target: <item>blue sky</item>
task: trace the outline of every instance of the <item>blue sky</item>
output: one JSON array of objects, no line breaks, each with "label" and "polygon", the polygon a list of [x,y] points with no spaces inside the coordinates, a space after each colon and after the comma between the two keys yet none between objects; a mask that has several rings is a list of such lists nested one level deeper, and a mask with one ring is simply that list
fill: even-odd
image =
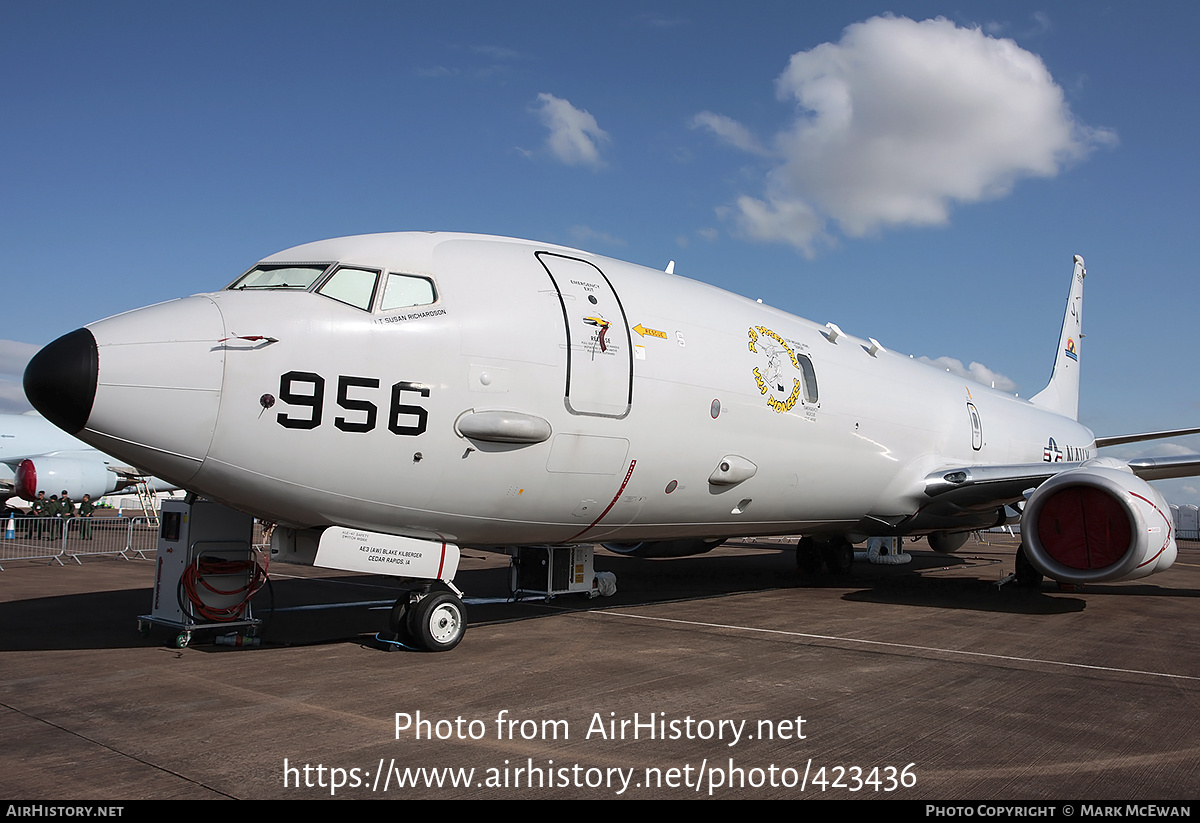
[{"label": "blue sky", "polygon": [[[0,331],[0,411],[28,409],[18,385],[24,362],[39,346],[92,320],[141,305],[221,287],[263,255],[312,239],[377,231],[445,229],[531,237],[677,271],[918,356],[953,359],[1027,397],[1048,378],[1074,253],[1088,259],[1081,419],[1100,435],[1200,424],[1200,394],[1190,370],[1198,275],[1190,251],[1200,196],[1196,94],[1200,6],[1180,3],[686,3],[130,2],[0,2],[0,247],[4,252],[4,326]],[[1200,450],[1196,439],[1124,448],[1123,455]],[[1200,503],[1200,480],[1165,485],[1172,502]]]}]

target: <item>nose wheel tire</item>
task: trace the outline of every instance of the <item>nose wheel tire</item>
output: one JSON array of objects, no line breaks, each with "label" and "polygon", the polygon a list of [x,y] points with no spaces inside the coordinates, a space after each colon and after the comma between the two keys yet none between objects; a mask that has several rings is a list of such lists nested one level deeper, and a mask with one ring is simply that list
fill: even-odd
[{"label": "nose wheel tire", "polygon": [[465,608],[461,600],[450,592],[433,592],[414,604],[409,604],[407,624],[409,635],[417,646],[427,651],[448,651],[456,647],[465,634],[466,626]]}]

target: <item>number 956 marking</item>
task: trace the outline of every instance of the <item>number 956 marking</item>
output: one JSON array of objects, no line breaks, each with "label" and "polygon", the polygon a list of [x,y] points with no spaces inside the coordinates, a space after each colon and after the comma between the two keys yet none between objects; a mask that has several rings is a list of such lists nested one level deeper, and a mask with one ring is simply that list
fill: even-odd
[{"label": "number 956 marking", "polygon": [[[279,397],[281,401],[299,409],[307,409],[307,414],[278,413],[277,420],[278,424],[291,429],[314,429],[322,424],[326,380],[315,372],[289,371],[280,377]],[[341,431],[359,433],[372,431],[377,425],[378,407],[370,398],[380,386],[379,379],[343,375],[338,378],[336,402],[339,408],[347,413],[335,417],[333,425]],[[415,393],[422,397],[430,396],[430,387],[420,383],[402,381],[392,384],[388,412],[387,428],[394,434],[416,436],[427,430],[428,411],[421,406],[401,402],[403,393]]]}]

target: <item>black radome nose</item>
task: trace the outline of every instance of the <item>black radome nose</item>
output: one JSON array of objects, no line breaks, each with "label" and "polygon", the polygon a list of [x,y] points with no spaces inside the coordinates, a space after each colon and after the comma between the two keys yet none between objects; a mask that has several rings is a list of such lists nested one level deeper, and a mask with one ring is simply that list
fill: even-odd
[{"label": "black radome nose", "polygon": [[90,415],[95,396],[98,378],[98,351],[95,339],[88,329],[82,328],[65,335],[52,342],[35,354],[26,367],[23,380],[25,394],[29,401],[46,419],[73,435],[83,429]]}]

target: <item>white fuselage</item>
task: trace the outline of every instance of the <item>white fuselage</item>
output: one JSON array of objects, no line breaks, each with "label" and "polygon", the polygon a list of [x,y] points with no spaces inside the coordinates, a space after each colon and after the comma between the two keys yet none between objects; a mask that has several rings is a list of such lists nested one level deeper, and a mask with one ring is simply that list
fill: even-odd
[{"label": "white fuselage", "polygon": [[[789,533],[885,533],[887,524],[918,531],[925,475],[947,467],[1040,462],[1050,439],[1077,459],[1095,455],[1093,434],[1073,420],[797,317],[694,281],[578,251],[521,241],[465,235],[412,233],[337,239],[290,249],[263,262],[338,263],[429,278],[437,291],[434,302],[405,308],[364,310],[315,292],[227,290],[150,307],[91,324],[100,357],[97,393],[82,439],[168,480],[267,519],[298,526],[343,526],[478,545],[639,540]],[[494,411],[516,419],[496,437],[465,437],[457,426],[470,415]]]}]

